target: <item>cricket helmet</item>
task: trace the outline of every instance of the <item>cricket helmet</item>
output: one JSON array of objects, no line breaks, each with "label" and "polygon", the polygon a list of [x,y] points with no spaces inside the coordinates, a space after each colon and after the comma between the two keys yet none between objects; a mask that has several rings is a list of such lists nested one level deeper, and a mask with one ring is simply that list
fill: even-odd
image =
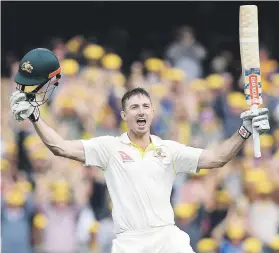
[{"label": "cricket helmet", "polygon": [[[14,80],[17,84],[17,88],[21,90],[26,93],[29,101],[36,102],[37,106],[44,104],[49,98],[52,94],[53,90],[58,86],[58,82],[61,77],[61,69],[60,64],[55,54],[49,50],[44,48],[37,48],[28,52],[22,59],[19,64],[18,72],[16,74]],[[36,100],[39,96],[42,100],[40,101]]]}]

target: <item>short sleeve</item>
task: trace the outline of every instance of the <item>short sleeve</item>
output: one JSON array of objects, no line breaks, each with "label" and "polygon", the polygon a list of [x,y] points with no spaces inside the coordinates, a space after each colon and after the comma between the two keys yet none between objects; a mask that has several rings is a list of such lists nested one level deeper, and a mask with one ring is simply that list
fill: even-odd
[{"label": "short sleeve", "polygon": [[166,144],[171,151],[172,155],[172,158],[174,166],[176,173],[184,172],[189,173],[198,173],[199,171],[198,164],[202,149],[198,148],[195,148],[184,145],[174,141],[167,141],[167,144]]},{"label": "short sleeve", "polygon": [[87,140],[81,140],[82,143],[84,147],[85,157],[85,166],[95,166],[99,167],[105,170],[108,164],[110,154],[109,147],[113,146],[113,144],[115,137],[109,136],[101,136],[103,137],[98,137]]}]

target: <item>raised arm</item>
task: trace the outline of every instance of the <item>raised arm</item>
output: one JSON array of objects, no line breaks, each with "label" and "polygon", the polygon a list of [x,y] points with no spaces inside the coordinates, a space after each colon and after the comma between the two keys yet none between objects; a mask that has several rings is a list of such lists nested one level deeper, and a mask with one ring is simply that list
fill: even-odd
[{"label": "raised arm", "polygon": [[85,156],[84,147],[81,140],[76,140],[72,141],[68,140],[65,140],[49,126],[39,117],[39,111],[38,107],[33,107],[30,102],[26,101],[26,94],[19,91],[15,91],[12,95],[10,99],[11,103],[11,109],[13,113],[16,120],[18,121],[22,121],[29,118],[33,124],[36,131],[40,137],[42,141],[54,155],[68,158],[79,161],[85,163]]},{"label": "raised arm", "polygon": [[84,147],[81,141],[79,140],[65,140],[56,132],[41,119],[37,120],[39,121],[33,123],[35,129],[42,141],[54,155],[59,156],[60,156],[78,161],[85,163],[85,156]]},{"label": "raised arm", "polygon": [[213,149],[204,149],[201,154],[199,159],[198,166],[200,168],[206,169],[222,167],[234,157],[240,150],[245,142],[245,140],[237,131],[232,137],[226,140],[222,143]]},{"label": "raised arm", "polygon": [[14,116],[17,121],[22,121],[28,118],[30,119],[34,126],[36,131],[40,137],[43,142],[49,149],[54,155],[63,157],[82,162],[83,163],[88,166],[96,166],[102,168],[104,171],[107,167],[110,155],[110,148],[114,146],[115,138],[111,136],[105,136],[93,138],[89,140],[65,140],[41,119],[38,107],[34,107],[29,101],[26,101],[26,94],[19,91],[17,91],[12,94],[11,99],[11,110]]},{"label": "raised arm", "polygon": [[201,153],[198,164],[198,167],[207,169],[214,168],[222,167],[234,157],[240,150],[247,139],[251,136],[252,130],[252,124],[257,130],[260,134],[268,131],[270,128],[268,118],[268,108],[261,108],[256,111],[257,112],[249,110],[242,113],[240,117],[243,121],[242,125],[239,129],[233,136],[217,146],[211,149],[204,149]]}]

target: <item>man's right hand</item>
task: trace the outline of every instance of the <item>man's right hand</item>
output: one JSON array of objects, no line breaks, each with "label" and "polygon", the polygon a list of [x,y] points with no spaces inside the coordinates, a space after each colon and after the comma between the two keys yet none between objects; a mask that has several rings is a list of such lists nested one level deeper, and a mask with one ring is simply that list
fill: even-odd
[{"label": "man's right hand", "polygon": [[10,107],[15,119],[20,122],[28,118],[33,122],[34,122],[38,121],[39,117],[39,111],[38,107],[35,107],[28,101],[25,93],[18,90],[11,95],[10,100]]}]

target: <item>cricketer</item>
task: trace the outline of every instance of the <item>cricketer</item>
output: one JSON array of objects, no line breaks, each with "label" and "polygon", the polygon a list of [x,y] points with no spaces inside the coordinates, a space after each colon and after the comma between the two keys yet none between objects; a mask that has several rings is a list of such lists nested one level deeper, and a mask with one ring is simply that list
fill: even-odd
[{"label": "cricketer", "polygon": [[194,251],[190,245],[190,237],[175,225],[174,214],[170,201],[171,190],[177,173],[198,173],[201,168],[205,169],[220,168],[228,162],[238,153],[245,142],[251,135],[254,126],[261,135],[270,129],[267,108],[260,108],[255,111],[248,110],[240,114],[243,123],[232,137],[222,142],[219,146],[212,149],[202,149],[190,147],[171,140],[164,140],[150,133],[150,128],[155,113],[150,96],[147,91],[142,88],[137,88],[127,91],[122,98],[122,106],[121,117],[127,123],[128,131],[120,136],[103,136],[85,140],[65,140],[40,118],[39,105],[34,103],[34,93],[33,101],[23,88],[29,86],[57,85],[61,77],[59,60],[50,50],[38,48],[27,53],[20,62],[18,71],[14,80],[19,88],[11,95],[10,100],[11,111],[18,122],[29,119],[43,142],[54,155],[76,160],[87,166],[96,166],[103,170],[106,182],[113,206],[112,214],[117,233],[116,238],[113,242],[112,253],[189,253]]}]

